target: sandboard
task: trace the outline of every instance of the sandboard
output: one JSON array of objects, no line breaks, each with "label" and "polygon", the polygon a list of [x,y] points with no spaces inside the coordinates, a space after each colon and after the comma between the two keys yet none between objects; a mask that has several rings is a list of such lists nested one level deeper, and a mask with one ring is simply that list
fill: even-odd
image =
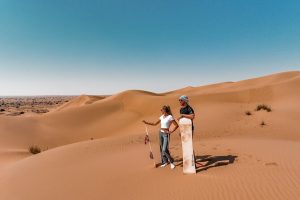
[{"label": "sandboard", "polygon": [[181,118],[179,121],[179,124],[181,136],[182,145],[183,155],[183,173],[186,174],[192,174],[196,173],[196,170],[194,156],[193,148],[192,135],[192,121],[189,119],[185,118]]}]

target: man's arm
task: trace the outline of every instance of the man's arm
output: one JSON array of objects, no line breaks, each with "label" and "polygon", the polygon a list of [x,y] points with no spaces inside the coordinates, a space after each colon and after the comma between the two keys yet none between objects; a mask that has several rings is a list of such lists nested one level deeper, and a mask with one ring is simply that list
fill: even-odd
[{"label": "man's arm", "polygon": [[195,118],[195,114],[181,114],[180,118],[187,118],[193,120]]},{"label": "man's arm", "polygon": [[190,113],[188,114],[180,114],[180,118],[179,116],[178,120],[182,118],[187,118],[193,120],[195,117],[194,111],[190,106],[188,112]]}]

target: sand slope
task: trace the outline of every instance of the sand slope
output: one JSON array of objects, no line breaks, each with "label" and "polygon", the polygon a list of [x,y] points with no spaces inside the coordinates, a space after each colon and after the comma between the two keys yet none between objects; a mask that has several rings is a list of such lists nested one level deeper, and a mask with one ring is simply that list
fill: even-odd
[{"label": "sand slope", "polygon": [[[1,154],[0,165],[0,199],[120,199],[186,199],[295,199],[299,197],[300,173],[299,175],[300,160],[296,157],[300,147],[300,127],[298,123],[300,115],[300,71],[282,73],[238,82],[230,82],[198,87],[189,87],[161,94],[131,90],[107,97],[83,95],[69,102],[56,110],[41,116],[0,117]],[[143,145],[144,127],[141,123],[142,119],[154,121],[159,117],[161,106],[165,104],[171,105],[174,115],[178,116],[178,97],[182,94],[188,95],[197,115],[195,122],[196,129],[194,142],[199,160],[207,161],[207,166],[199,170],[196,176],[183,176],[180,165],[181,149],[179,138],[175,133],[172,137],[171,150],[179,166],[173,172],[169,169],[153,169],[149,160],[147,147]],[[43,148],[51,149],[37,155],[30,156],[25,152],[30,144],[37,144]],[[158,155],[157,136],[157,127],[151,127],[150,130],[156,153]],[[272,112],[254,111],[257,105],[263,103],[272,106]],[[244,115],[247,110],[251,111],[251,116]],[[267,126],[259,126],[263,120]]]},{"label": "sand slope", "polygon": [[[152,168],[147,149],[139,139],[130,141],[130,139],[112,140],[101,139],[92,141],[82,142],[57,148],[18,162],[6,169],[0,180],[0,199],[7,199],[111,199],[197,199],[201,198],[206,199],[296,199],[300,196],[299,186],[300,182],[299,159],[295,159],[300,149],[299,142],[266,140],[262,139],[231,139],[205,139],[200,142],[195,142],[196,150],[201,152],[199,159],[209,159],[208,164],[193,176],[182,175],[181,161],[176,162],[179,166],[173,171],[168,168]],[[180,160],[180,141],[173,141],[171,150],[173,155]]]}]

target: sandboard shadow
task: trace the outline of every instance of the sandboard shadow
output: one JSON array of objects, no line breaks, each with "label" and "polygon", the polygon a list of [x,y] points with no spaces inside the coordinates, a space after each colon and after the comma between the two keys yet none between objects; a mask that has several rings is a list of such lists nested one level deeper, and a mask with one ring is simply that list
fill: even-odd
[{"label": "sandboard shadow", "polygon": [[[229,164],[233,164],[234,163],[237,156],[233,155],[220,156],[204,155],[202,156],[197,156],[195,157],[196,161],[196,173],[207,170],[214,167],[224,166]],[[183,167],[183,163],[182,158],[180,159],[176,158],[175,160],[176,166],[178,166]],[[202,162],[206,162],[205,164]]]},{"label": "sandboard shadow", "polygon": [[214,167],[224,166],[227,165],[232,164],[234,163],[237,156],[233,155],[228,155],[224,156],[209,156],[206,158],[198,161],[196,158],[196,162],[206,162],[203,166],[196,169],[196,173],[207,170]]}]

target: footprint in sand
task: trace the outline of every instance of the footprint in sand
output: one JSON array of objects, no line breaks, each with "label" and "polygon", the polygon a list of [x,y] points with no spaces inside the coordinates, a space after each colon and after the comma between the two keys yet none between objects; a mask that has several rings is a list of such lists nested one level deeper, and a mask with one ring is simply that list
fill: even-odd
[{"label": "footprint in sand", "polygon": [[268,162],[270,163],[265,163],[266,166],[277,166],[279,165],[275,162]]}]

